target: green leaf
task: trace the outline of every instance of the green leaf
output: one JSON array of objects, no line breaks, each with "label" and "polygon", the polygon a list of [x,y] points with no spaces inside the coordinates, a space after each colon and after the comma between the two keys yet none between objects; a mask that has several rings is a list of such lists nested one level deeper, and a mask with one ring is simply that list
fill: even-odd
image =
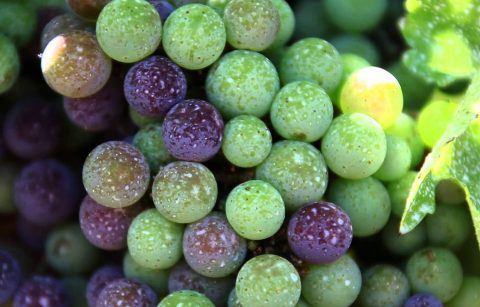
[{"label": "green leaf", "polygon": [[480,64],[480,33],[478,21],[480,20],[480,1],[476,0],[407,0],[405,4],[407,11],[407,15],[400,23],[400,28],[404,37],[411,48],[404,55],[403,61],[413,72],[421,76],[426,80],[444,86],[458,80],[471,79]]}]

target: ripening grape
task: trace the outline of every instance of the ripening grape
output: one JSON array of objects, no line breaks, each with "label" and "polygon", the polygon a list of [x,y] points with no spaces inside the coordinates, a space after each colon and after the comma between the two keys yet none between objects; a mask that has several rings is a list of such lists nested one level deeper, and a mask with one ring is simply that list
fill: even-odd
[{"label": "ripening grape", "polygon": [[278,11],[280,23],[278,31],[275,40],[268,46],[268,50],[274,50],[278,48],[283,47],[290,39],[293,33],[295,26],[295,18],[294,13],[287,1],[283,0],[271,0],[271,1]]},{"label": "ripening grape", "polygon": [[99,145],[90,152],[83,166],[83,183],[87,192],[91,198],[100,204],[108,207],[119,208],[130,206],[139,200],[144,194],[149,186],[150,172],[148,165],[143,155],[133,146],[125,142],[115,141],[111,141]]},{"label": "ripening grape", "polygon": [[21,3],[21,1],[0,1],[0,33],[2,33],[14,42],[18,47],[22,47],[30,41],[35,32],[37,24],[37,16],[34,8],[26,3]]},{"label": "ripening grape", "polygon": [[163,140],[162,125],[160,124],[150,124],[139,130],[135,135],[133,139],[133,144],[145,157],[149,165],[150,169],[153,174],[157,174],[161,165],[167,163],[173,159],[166,147]]},{"label": "ripening grape", "polygon": [[13,85],[17,79],[19,74],[20,68],[20,62],[18,53],[16,48],[12,41],[8,38],[2,34],[0,34],[0,94],[2,94],[10,89]]},{"label": "ripening grape", "polygon": [[284,85],[291,82],[304,80],[313,82],[318,84],[328,93],[332,93],[338,85],[341,79],[343,67],[339,53],[331,44],[324,40],[317,38],[308,38],[298,41],[288,48],[281,61],[279,69],[281,79]]},{"label": "ripening grape", "polygon": [[173,222],[180,223],[190,223],[198,220],[206,216],[213,208],[217,198],[218,190],[215,178],[211,171],[200,163],[180,161],[178,162],[173,162],[161,168],[153,183],[152,192],[152,197],[155,205],[159,212],[167,219]]},{"label": "ripening grape", "polygon": [[469,213],[466,206],[459,206],[443,205],[437,204],[435,208],[434,214],[427,216],[426,221],[428,241],[429,240],[430,245],[448,248],[453,250],[459,248],[466,240],[471,230],[471,227]]},{"label": "ripening grape", "polygon": [[166,0],[148,0],[149,3],[152,4],[157,11],[163,24],[164,24],[167,19],[171,13],[175,10],[174,6],[169,2]]},{"label": "ripening grape", "polygon": [[436,307],[442,307],[444,306],[442,302],[435,296],[433,294],[427,293],[417,293],[412,296],[405,302],[404,307],[417,307],[421,306]]},{"label": "ripening grape", "polygon": [[72,11],[79,16],[85,19],[93,21],[96,20],[100,12],[106,4],[107,5],[111,0],[67,0],[67,2]]},{"label": "ripening grape", "polygon": [[320,265],[310,265],[308,272],[302,279],[302,297],[312,306],[318,306],[341,307],[350,306],[356,299],[359,294],[362,283],[362,278],[360,270],[354,260],[348,255],[344,255],[339,259],[332,263]]},{"label": "ripening grape", "polygon": [[210,69],[207,76],[206,85],[206,91],[208,100],[218,108],[224,117],[229,118],[244,114],[253,115],[259,117],[266,115],[270,108],[272,102],[280,86],[278,74],[274,65],[264,56],[255,52],[243,50],[235,50],[224,55]]},{"label": "ripening grape", "polygon": [[126,278],[133,279],[145,284],[151,287],[159,297],[165,296],[168,292],[168,281],[169,271],[161,269],[150,269],[139,265],[135,261],[127,251],[123,259],[123,271]]},{"label": "ripening grape", "polygon": [[395,255],[403,256],[407,256],[420,249],[426,245],[427,239],[427,229],[425,223],[421,223],[408,233],[404,234],[400,234],[399,230],[400,226],[400,221],[397,217],[392,217],[382,230],[382,240],[383,244],[389,252]]},{"label": "ripening grape", "polygon": [[21,281],[23,276],[20,266],[16,259],[6,251],[0,250],[0,304],[6,304],[15,292]]},{"label": "ripening grape", "polygon": [[328,199],[343,209],[350,217],[353,228],[353,235],[359,237],[370,236],[380,231],[388,221],[391,210],[390,199],[387,190],[379,180],[370,177],[358,180],[350,180],[339,178],[335,179],[329,186]]},{"label": "ripening grape", "polygon": [[343,66],[343,70],[341,79],[335,91],[332,96],[333,103],[337,106],[339,106],[340,100],[340,94],[344,84],[350,75],[356,71],[362,68],[366,67],[371,66],[369,62],[365,59],[361,57],[354,54],[346,53],[345,54],[341,54],[341,58]]},{"label": "ripening grape", "polygon": [[283,223],[285,216],[285,207],[280,193],[269,183],[259,180],[250,180],[235,187],[229,194],[226,203],[226,214],[229,222],[235,231],[245,238],[252,240],[261,240],[269,237],[276,233]]},{"label": "ripening grape", "polygon": [[152,289],[146,285],[136,281],[124,278],[120,278],[111,282],[104,287],[100,293],[96,302],[96,307],[110,307],[118,304],[118,302],[122,302],[125,306],[148,307],[155,306],[158,302],[158,298]]},{"label": "ripening grape", "polygon": [[464,279],[461,287],[457,294],[445,305],[448,307],[476,307],[480,306],[480,278],[475,276],[466,276]]},{"label": "ripening grape", "polygon": [[232,119],[225,125],[222,146],[222,151],[228,161],[237,166],[242,167],[253,167],[258,165],[263,162],[270,152],[272,145],[272,137],[268,128],[264,122],[255,116],[249,115],[241,115]]},{"label": "ripening grape", "polygon": [[189,4],[176,9],[165,22],[163,33],[163,47],[169,58],[182,67],[192,70],[202,69],[209,66],[219,58],[224,49],[226,41],[226,33],[224,24],[221,17],[211,8],[205,5],[199,4]]},{"label": "ripening grape", "polygon": [[106,285],[110,284],[112,281],[123,277],[122,268],[118,266],[112,265],[105,265],[94,272],[91,276],[87,285],[86,295],[89,306],[97,306],[97,300],[100,293]]},{"label": "ripening grape", "polygon": [[381,166],[385,158],[387,149],[386,138],[385,134],[380,125],[374,120],[366,115],[358,113],[352,114],[345,114],[335,118],[323,138],[321,146],[321,150],[327,165],[331,170],[341,177],[349,179],[360,179],[365,178],[375,173]]},{"label": "ripening grape", "polygon": [[86,31],[93,32],[93,29],[91,29],[89,24],[83,20],[72,14],[66,13],[57,16],[53,18],[46,24],[41,33],[40,49],[44,50],[48,43],[57,36],[65,33],[78,30],[82,30]]},{"label": "ripening grape", "polygon": [[14,199],[14,188],[15,180],[19,172],[19,168],[15,164],[7,163],[1,163],[0,166],[0,214],[8,214],[12,213],[16,211],[16,205]]},{"label": "ripening grape", "polygon": [[381,166],[373,176],[379,180],[391,182],[397,180],[401,178],[409,171],[411,164],[411,153],[410,148],[407,142],[402,138],[386,134],[386,138],[387,144],[387,149],[385,159]]},{"label": "ripening grape", "polygon": [[280,28],[280,16],[276,6],[271,1],[253,0],[230,0],[226,6],[224,12],[223,17],[225,25],[228,43],[236,49],[243,49],[255,51],[262,51],[269,47],[275,40]]},{"label": "ripening grape", "polygon": [[331,44],[342,54],[352,54],[362,58],[372,65],[379,65],[380,61],[380,56],[379,52],[376,47],[368,38],[361,35],[353,34],[342,34],[334,37],[330,40]]},{"label": "ripening grape", "polygon": [[414,119],[410,116],[404,113],[401,113],[394,124],[384,131],[388,134],[396,136],[403,138],[407,142],[410,147],[411,152],[412,156],[411,161],[411,166],[413,167],[419,164],[419,163],[423,158],[425,147],[423,143],[419,133],[417,129],[417,125]]},{"label": "ripening grape", "polygon": [[360,69],[350,75],[343,86],[340,95],[340,106],[343,113],[351,114],[352,113],[362,113],[368,115],[379,123],[382,127],[387,128],[393,125],[401,113],[403,106],[403,100],[402,91],[398,82],[389,72],[380,68],[371,66]]},{"label": "ripening grape", "polygon": [[127,239],[128,249],[135,262],[144,267],[152,269],[165,269],[174,265],[182,257],[182,245],[183,225],[172,222],[166,219],[155,209],[149,209],[139,214],[133,221],[130,226]]},{"label": "ripening grape", "polygon": [[436,296],[444,303],[454,297],[459,290],[461,286],[463,278],[462,266],[456,256],[449,250],[441,248],[429,247],[417,252],[410,257],[406,265],[406,273],[413,291],[418,292],[425,292],[430,293]]},{"label": "ripening grape", "polygon": [[333,116],[333,106],[327,93],[318,85],[314,83],[306,81],[300,81],[287,84],[276,95],[271,107],[270,113],[270,117],[272,124],[277,132],[285,139],[296,140],[308,142],[312,142],[316,141],[322,137],[332,122]]},{"label": "ripening grape", "polygon": [[388,4],[388,0],[366,0],[362,1],[350,0],[325,0],[325,8],[331,22],[337,27],[347,32],[365,32],[375,27],[383,18],[386,12]]},{"label": "ripening grape", "polygon": [[17,291],[12,302],[12,307],[25,307],[48,306],[57,306],[64,307],[69,306],[69,303],[66,290],[60,281],[49,276],[43,275],[34,275],[22,284]]},{"label": "ripening grape", "polygon": [[461,186],[457,182],[453,180],[446,179],[439,182],[436,187],[435,194],[437,202],[443,203],[449,205],[459,205],[464,203],[466,198],[465,192]]},{"label": "ripening grape", "polygon": [[390,197],[392,213],[398,217],[402,217],[406,205],[406,201],[412,185],[418,174],[418,172],[414,171],[409,171],[401,178],[395,181],[389,182],[387,186],[387,189]]},{"label": "ripening grape", "polygon": [[298,209],[290,219],[288,226],[288,239],[289,245],[294,253],[300,258],[310,263],[328,263],[336,260],[345,254],[350,246],[352,239],[352,225],[348,216],[344,211],[332,203],[324,202],[315,202]]},{"label": "ripening grape", "polygon": [[189,290],[179,290],[168,295],[161,301],[157,307],[175,307],[179,306],[190,307],[214,307],[215,305],[204,295],[195,291]]},{"label": "ripening grape", "polygon": [[425,105],[420,111],[417,118],[417,126],[420,137],[427,148],[432,148],[442,136],[453,117],[458,105],[457,103],[444,100],[435,100]]},{"label": "ripening grape", "polygon": [[238,298],[243,306],[263,306],[267,307],[272,306],[293,306],[298,302],[301,292],[301,286],[300,277],[294,266],[284,258],[274,255],[261,255],[253,258],[246,262],[241,269],[238,274],[235,287]]},{"label": "ripening grape", "polygon": [[111,58],[120,62],[129,63],[135,62],[144,59],[155,51],[160,44],[162,33],[162,24],[157,10],[148,2],[144,0],[112,0],[102,10],[98,18],[96,25],[96,32],[99,44],[105,53]]},{"label": "ripening grape", "polygon": [[199,162],[203,162],[210,159],[220,150],[223,136],[224,122],[218,110],[212,105],[203,100],[193,99],[189,99],[175,105],[167,114],[163,122],[163,137],[165,145],[171,155],[178,159]]},{"label": "ripening grape", "polygon": [[184,100],[187,90],[187,80],[182,70],[174,63],[166,57],[158,56],[152,56],[131,67],[125,77],[124,86],[124,93],[129,105],[142,115],[150,117],[160,117],[165,115],[172,106]]}]

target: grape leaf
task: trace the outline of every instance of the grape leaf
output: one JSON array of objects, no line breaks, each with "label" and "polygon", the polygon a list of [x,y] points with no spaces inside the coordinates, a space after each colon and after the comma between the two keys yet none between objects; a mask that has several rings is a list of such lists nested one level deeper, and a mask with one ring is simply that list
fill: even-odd
[{"label": "grape leaf", "polygon": [[407,43],[411,48],[403,55],[403,60],[409,69],[429,82],[434,82],[440,86],[445,86],[459,80],[471,78],[480,64],[480,1],[476,0],[408,0],[404,3],[408,14],[400,23],[400,29]]}]

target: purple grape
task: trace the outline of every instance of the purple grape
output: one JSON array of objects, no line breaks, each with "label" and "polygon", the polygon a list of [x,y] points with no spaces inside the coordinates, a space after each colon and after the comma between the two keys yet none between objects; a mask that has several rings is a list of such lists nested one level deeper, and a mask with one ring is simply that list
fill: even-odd
[{"label": "purple grape", "polygon": [[185,98],[186,94],[187,84],[186,78],[181,68],[167,58],[160,56],[152,56],[131,67],[125,77],[124,84],[124,90],[125,96],[128,102],[136,111],[142,115],[150,117],[156,117],[165,115],[171,107],[180,102]]},{"label": "purple grape", "polygon": [[120,86],[116,78],[111,78],[109,82],[98,92],[90,96],[83,98],[72,98],[64,97],[63,103],[66,114],[73,123],[82,128],[89,131],[99,131],[108,129],[119,121],[123,112],[123,98]]},{"label": "purple grape", "polygon": [[149,3],[153,5],[159,14],[162,22],[162,24],[164,24],[169,15],[175,10],[174,6],[167,1],[163,0],[148,0]]},{"label": "purple grape", "polygon": [[22,277],[22,273],[19,265],[15,259],[8,253],[4,251],[0,250],[0,304],[4,304],[8,301],[15,291],[20,283]]},{"label": "purple grape", "polygon": [[119,301],[126,306],[145,307],[154,307],[158,302],[158,298],[152,289],[147,285],[129,279],[121,278],[113,281],[106,285],[100,293],[96,303],[96,307],[103,307],[120,306]]},{"label": "purple grape", "polygon": [[79,188],[79,183],[74,173],[66,166],[55,160],[41,160],[30,163],[24,167],[15,181],[14,192],[15,201],[19,211],[23,217],[36,224],[44,226],[53,225],[63,221],[70,216],[74,212],[78,205],[80,193]]},{"label": "purple grape", "polygon": [[144,208],[143,204],[137,203],[129,207],[116,209],[103,206],[94,201],[88,194],[83,200],[80,209],[80,224],[82,231],[89,242],[102,249],[109,250],[121,250],[127,246],[127,235],[128,229],[132,221]]},{"label": "purple grape", "polygon": [[114,280],[124,277],[121,267],[116,265],[105,265],[97,270],[91,277],[88,283],[86,293],[88,305],[92,307],[97,307],[97,300],[99,296],[101,291],[109,284]]},{"label": "purple grape", "polygon": [[163,132],[164,142],[169,152],[177,159],[198,162],[203,162],[213,157],[219,151],[222,142],[224,123],[219,111],[212,105],[204,101],[195,99],[190,99],[176,105],[169,111],[163,123]]},{"label": "purple grape", "polygon": [[300,258],[308,262],[320,264],[335,261],[345,254],[351,244],[353,233],[352,226],[349,217],[344,211],[334,204],[326,202],[314,202],[299,209],[294,213],[290,220],[288,227],[288,242],[293,252]]},{"label": "purple grape", "polygon": [[201,275],[191,269],[187,264],[183,262],[176,265],[172,270],[169,277],[168,285],[169,293],[171,293],[180,290],[191,290],[196,291],[205,295],[217,306],[222,306],[226,305],[230,291],[234,285],[235,281],[233,277],[211,278]]},{"label": "purple grape", "polygon": [[17,233],[21,241],[30,248],[34,251],[39,252],[43,250],[45,243],[47,239],[48,235],[52,228],[53,227],[49,225],[45,226],[38,225],[31,222],[20,215],[17,219]]},{"label": "purple grape", "polygon": [[14,297],[12,307],[30,307],[49,306],[62,307],[70,306],[70,302],[68,300],[66,291],[60,281],[48,276],[36,275],[21,285]]},{"label": "purple grape", "polygon": [[183,249],[185,258],[190,267],[202,275],[209,277],[224,277],[234,272],[243,262],[245,258],[247,249],[246,242],[243,238],[236,234],[232,227],[228,224],[225,214],[218,212],[213,212],[199,221],[190,224],[186,227],[183,238]]},{"label": "purple grape", "polygon": [[30,159],[47,157],[56,151],[60,143],[61,139],[62,122],[61,115],[53,103],[36,102],[34,103],[29,102],[15,105],[8,113],[4,124],[4,136],[6,144],[9,150],[17,156],[26,159]]},{"label": "purple grape", "polygon": [[404,307],[443,307],[442,303],[438,298],[431,294],[427,293],[417,293],[412,296],[405,302]]}]

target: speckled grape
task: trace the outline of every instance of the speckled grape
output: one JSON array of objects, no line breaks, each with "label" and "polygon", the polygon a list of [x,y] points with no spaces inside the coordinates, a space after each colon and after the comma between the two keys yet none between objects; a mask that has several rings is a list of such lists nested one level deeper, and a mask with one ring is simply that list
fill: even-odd
[{"label": "speckled grape", "polygon": [[365,59],[361,57],[354,54],[347,53],[345,54],[341,54],[341,58],[343,66],[343,70],[341,79],[336,89],[334,94],[332,94],[332,99],[335,105],[339,106],[340,94],[344,84],[350,75],[354,72],[362,68],[370,66],[370,63]]},{"label": "speckled grape", "polygon": [[120,305],[140,307],[152,307],[159,301],[156,295],[150,287],[144,284],[128,279],[123,278],[112,281],[103,288],[98,297],[96,307],[110,307],[116,305]]},{"label": "speckled grape", "polygon": [[256,117],[251,115],[240,115],[230,120],[225,126],[222,147],[222,151],[226,158],[233,164],[240,167],[253,167],[263,162],[270,152],[272,145],[272,137],[268,128],[264,122]]},{"label": "speckled grape", "polygon": [[285,203],[287,211],[294,211],[305,204],[313,201],[317,201],[321,199],[327,187],[328,177],[328,173],[323,156],[316,148],[309,144],[298,141],[281,141],[274,144],[270,154],[264,162],[257,167],[256,172],[256,178],[267,182],[273,185],[280,193]]},{"label": "speckled grape", "polygon": [[218,59],[223,51],[226,41],[226,34],[225,27],[221,18],[213,9],[205,5],[199,4],[187,4],[175,10],[165,22],[163,36],[163,47],[168,56],[176,63],[182,67],[193,70],[201,69],[210,65]]},{"label": "speckled grape", "polygon": [[324,202],[315,202],[298,209],[290,219],[288,226],[288,239],[289,245],[294,253],[300,258],[310,263],[326,263],[334,261],[344,255],[350,246],[353,234],[352,225],[348,216],[344,211],[332,203]]},{"label": "speckled grape", "polygon": [[5,251],[0,250],[0,304],[5,304],[12,296],[16,290],[20,283],[22,279],[22,272],[18,262],[14,257]]},{"label": "speckled grape", "polygon": [[0,4],[0,33],[2,33],[13,41],[17,46],[21,47],[30,41],[35,32],[37,24],[37,16],[35,11],[32,6],[28,5],[28,3],[21,3],[21,1],[2,1]]},{"label": "speckled grape", "polygon": [[182,245],[183,225],[172,222],[166,219],[155,209],[149,209],[139,214],[133,221],[130,226],[127,239],[128,247],[130,253],[135,262],[142,266],[152,269],[165,269],[174,265],[182,257]]},{"label": "speckled grape", "polygon": [[174,159],[167,150],[163,140],[162,125],[160,124],[150,124],[139,130],[135,135],[133,139],[133,144],[145,157],[149,165],[151,172],[155,175],[159,170],[160,166]]},{"label": "speckled grape", "polygon": [[169,270],[157,269],[151,269],[141,266],[135,262],[131,255],[127,252],[123,259],[123,270],[126,278],[136,280],[142,283],[146,284],[152,288],[159,297],[165,296],[168,292],[168,282]]},{"label": "speckled grape", "polygon": [[44,275],[34,275],[20,286],[15,295],[13,300],[12,307],[29,307],[46,306],[65,307],[69,306],[69,303],[66,291],[60,281],[52,277]]},{"label": "speckled grape", "polygon": [[89,306],[97,306],[97,300],[99,295],[103,288],[112,282],[112,281],[123,277],[122,268],[118,266],[114,265],[106,265],[101,267],[94,272],[91,276],[87,285],[86,295]]},{"label": "speckled grape", "polygon": [[157,49],[160,44],[162,33],[162,26],[159,14],[153,6],[148,2],[144,0],[113,0],[105,6],[98,17],[96,25],[96,32],[99,44],[105,53],[113,59],[120,62],[129,63],[135,62],[143,59],[151,54]]},{"label": "speckled grape", "polygon": [[427,235],[430,244],[434,246],[445,247],[453,250],[457,249],[465,242],[471,231],[471,226],[469,213],[467,206],[461,206],[443,205],[437,204],[433,215],[428,215],[426,219]]},{"label": "speckled grape", "polygon": [[20,68],[20,62],[18,53],[12,41],[8,38],[2,34],[0,34],[0,94],[1,94],[9,90],[13,85],[17,78],[19,74]]},{"label": "speckled grape", "polygon": [[148,0],[149,3],[152,4],[159,14],[162,22],[163,25],[169,16],[175,9],[173,5],[169,2],[166,0]]},{"label": "speckled grape", "polygon": [[124,92],[127,100],[131,107],[144,116],[153,117],[157,117],[164,116],[172,106],[180,102],[185,99],[187,88],[187,81],[183,72],[177,65],[167,58],[162,56],[152,56],[132,66],[125,77],[124,86]]},{"label": "speckled grape", "polygon": [[411,165],[414,166],[418,165],[422,158],[423,160],[425,147],[423,143],[417,128],[415,120],[410,116],[402,112],[398,117],[396,121],[392,126],[385,130],[388,134],[397,136],[402,138],[409,144],[412,156],[411,161]]},{"label": "speckled grape", "polygon": [[267,48],[275,41],[280,28],[280,16],[276,7],[271,1],[257,0],[232,0],[226,5],[223,16],[227,35],[227,40],[231,46],[237,49],[246,49],[256,51],[261,51]]},{"label": "speckled grape", "polygon": [[321,87],[314,83],[306,81],[299,81],[290,83],[283,87],[276,96],[272,104],[270,112],[270,119],[275,129],[280,135],[286,139],[296,140],[308,142],[314,142],[321,138],[331,124],[333,117],[333,107],[328,95]]},{"label": "speckled grape", "polygon": [[125,142],[115,141],[110,141],[99,145],[90,152],[83,166],[83,182],[86,190],[90,197],[100,204],[108,207],[117,208],[121,208],[131,205],[139,200],[144,194],[148,188],[150,177],[150,173],[148,165],[143,155],[133,146]]},{"label": "speckled grape", "polygon": [[405,302],[404,307],[425,307],[423,306],[432,307],[442,307],[444,306],[442,302],[435,296],[433,294],[427,293],[418,293],[413,295]]},{"label": "speckled grape", "polygon": [[277,33],[276,37],[272,44],[268,45],[268,50],[273,50],[283,46],[289,41],[293,33],[295,26],[295,18],[294,13],[287,1],[283,0],[271,0],[277,10],[279,14],[280,22],[279,29]]},{"label": "speckled grape", "polygon": [[82,31],[74,31],[59,35],[52,39],[47,45],[42,55],[41,67],[44,78],[48,85],[54,90],[64,96],[75,98],[80,98],[92,95],[101,89],[107,82],[110,76],[112,66],[111,61],[103,52],[100,48],[94,35],[88,32]]},{"label": "speckled grape", "polygon": [[410,148],[407,142],[402,138],[386,134],[386,139],[387,149],[385,158],[380,168],[372,175],[377,179],[388,182],[397,180],[401,178],[409,171],[411,164],[411,153]]},{"label": "speckled grape", "polygon": [[175,307],[179,306],[188,307],[214,307],[215,305],[204,295],[195,291],[189,290],[180,290],[175,292],[174,292],[169,295],[162,300],[157,307]]},{"label": "speckled grape", "polygon": [[199,163],[178,161],[170,163],[161,169],[154,181],[152,191],[152,197],[155,205],[159,212],[167,219],[177,223],[190,223],[199,220],[208,214],[213,208],[217,198],[218,190],[215,178],[209,169]]},{"label": "speckled grape", "polygon": [[281,61],[279,70],[281,79],[285,85],[291,82],[304,80],[313,82],[318,84],[328,93],[332,93],[338,85],[341,79],[343,67],[340,55],[332,45],[322,39],[316,38],[308,38],[298,41],[288,48]]},{"label": "speckled grape", "polygon": [[100,12],[106,4],[112,0],[67,0],[67,3],[74,13],[88,20],[95,20],[98,16]]},{"label": "speckled grape", "polygon": [[215,105],[226,118],[231,118],[239,115],[246,114],[261,117],[267,114],[270,108],[272,102],[280,86],[279,77],[274,65],[265,56],[251,51],[241,50],[236,50],[226,54],[209,70],[206,82],[206,91],[209,101]]},{"label": "speckled grape", "polygon": [[398,218],[392,217],[383,229],[382,232],[382,240],[383,244],[388,251],[395,255],[403,256],[407,256],[420,249],[426,245],[427,239],[427,231],[425,223],[422,223],[415,227],[413,230],[406,234],[401,235],[399,231],[400,225],[400,221]]},{"label": "speckled grape", "polygon": [[253,258],[246,262],[239,272],[237,277],[235,289],[238,297],[242,305],[247,306],[291,306],[297,303],[300,297],[301,287],[300,277],[293,265],[284,258],[274,255],[261,255]]},{"label": "speckled grape", "polygon": [[251,180],[241,184],[233,189],[228,196],[226,203],[226,214],[229,222],[235,231],[245,238],[253,240],[260,240],[265,239],[273,235],[281,226],[285,217],[285,208],[284,203],[280,194],[272,185],[264,181],[258,180]]},{"label": "speckled grape", "polygon": [[61,34],[73,31],[80,30],[84,30],[88,31],[91,30],[88,23],[87,23],[73,14],[65,13],[67,14],[62,14],[55,17],[48,22],[43,29],[41,35],[40,49],[44,50],[47,45],[52,39]]},{"label": "speckled grape", "polygon": [[352,179],[360,179],[365,178],[375,173],[381,166],[385,158],[387,150],[386,136],[380,125],[371,118],[366,115],[358,113],[352,114],[345,114],[335,118],[323,138],[321,146],[321,150],[327,165],[332,171],[343,178]]}]

